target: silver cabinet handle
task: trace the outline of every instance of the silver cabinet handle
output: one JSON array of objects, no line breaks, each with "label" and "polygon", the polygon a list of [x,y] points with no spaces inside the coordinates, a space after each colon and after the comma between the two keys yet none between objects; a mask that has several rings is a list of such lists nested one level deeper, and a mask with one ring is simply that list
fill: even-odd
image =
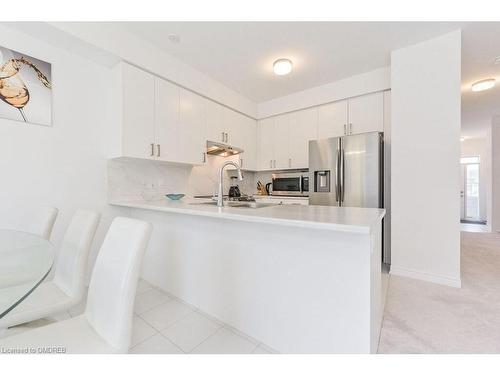
[{"label": "silver cabinet handle", "polygon": [[160,144],[157,144],[157,157],[160,157],[161,153]]},{"label": "silver cabinet handle", "polygon": [[244,159],[240,158],[240,168],[244,167],[243,166],[243,160]]},{"label": "silver cabinet handle", "polygon": [[151,145],[151,155],[149,156],[154,157],[154,143],[149,144]]},{"label": "silver cabinet handle", "polygon": [[348,125],[344,124],[344,135],[347,135],[347,126]]},{"label": "silver cabinet handle", "polygon": [[226,134],[226,143],[230,142],[228,140],[229,136],[228,138],[228,133],[224,133]]},{"label": "silver cabinet handle", "polygon": [[272,160],[270,160],[270,168],[272,168]]},{"label": "silver cabinet handle", "polygon": [[273,164],[274,162],[274,168],[276,168],[276,160],[274,160]]},{"label": "silver cabinet handle", "polygon": [[289,158],[289,168],[291,168],[292,160],[293,159]]},{"label": "silver cabinet handle", "polygon": [[206,153],[203,153],[202,156],[202,160],[204,164],[206,161]]},{"label": "silver cabinet handle", "polygon": [[352,134],[352,123],[349,123],[349,134]]},{"label": "silver cabinet handle", "polygon": [[225,132],[221,132],[222,137],[221,140],[223,143],[225,140]]}]

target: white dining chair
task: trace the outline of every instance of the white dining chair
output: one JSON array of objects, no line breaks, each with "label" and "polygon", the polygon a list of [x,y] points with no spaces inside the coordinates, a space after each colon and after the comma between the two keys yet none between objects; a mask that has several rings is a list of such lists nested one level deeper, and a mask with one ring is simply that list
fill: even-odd
[{"label": "white dining chair", "polygon": [[0,320],[0,330],[13,326],[56,315],[64,312],[80,303],[84,296],[86,267],[90,250],[100,219],[100,214],[85,210],[78,210],[74,215],[65,233],[55,266],[55,273],[53,279],[41,284],[12,310]]},{"label": "white dining chair", "polygon": [[54,207],[47,206],[43,206],[36,209],[30,216],[27,220],[28,223],[25,231],[39,236],[48,240],[50,240],[51,233],[58,214],[58,209]]},{"label": "white dining chair", "polygon": [[15,348],[41,348],[54,347],[63,348],[65,353],[127,353],[130,346],[132,330],[133,308],[142,259],[150,237],[152,228],[150,223],[128,218],[119,217],[114,219],[101,248],[95,264],[89,288],[86,310],[82,315],[32,330],[0,340],[0,351]]}]

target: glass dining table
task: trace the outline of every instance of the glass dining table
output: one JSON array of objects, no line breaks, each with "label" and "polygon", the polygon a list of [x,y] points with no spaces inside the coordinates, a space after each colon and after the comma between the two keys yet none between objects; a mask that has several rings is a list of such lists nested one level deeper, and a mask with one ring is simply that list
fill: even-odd
[{"label": "glass dining table", "polygon": [[6,315],[32,293],[44,280],[49,274],[54,262],[54,250],[52,244],[44,238],[28,233],[17,231],[0,229],[0,319]]}]

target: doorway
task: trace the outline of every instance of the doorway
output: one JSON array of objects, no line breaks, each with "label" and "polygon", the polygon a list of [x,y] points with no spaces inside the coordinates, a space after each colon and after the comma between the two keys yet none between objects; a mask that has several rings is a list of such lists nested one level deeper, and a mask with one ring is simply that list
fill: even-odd
[{"label": "doorway", "polygon": [[460,162],[461,162],[461,219],[460,217],[462,223],[476,223],[484,224],[484,220],[481,220],[480,205],[480,197],[479,193],[480,189],[480,156],[472,156],[470,157],[462,157]]}]

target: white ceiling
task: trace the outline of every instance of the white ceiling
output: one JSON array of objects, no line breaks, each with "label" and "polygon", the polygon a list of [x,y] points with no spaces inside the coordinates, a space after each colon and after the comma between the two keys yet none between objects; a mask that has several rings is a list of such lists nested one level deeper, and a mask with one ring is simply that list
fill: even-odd
[{"label": "white ceiling", "polygon": [[[258,103],[389,65],[391,51],[459,28],[463,29],[463,65],[462,70],[463,92],[462,114],[463,120],[463,134],[470,136],[480,136],[494,113],[500,113],[500,65],[493,65],[494,58],[500,55],[500,22],[492,23],[408,22],[154,22],[126,22],[119,25],[250,99]],[[469,89],[471,82],[496,75],[499,85],[493,90],[482,93],[471,93]],[[272,74],[272,64],[277,58],[291,58],[295,66],[291,75],[279,77]],[[176,44],[169,41],[168,34],[180,35],[180,43]]]}]

